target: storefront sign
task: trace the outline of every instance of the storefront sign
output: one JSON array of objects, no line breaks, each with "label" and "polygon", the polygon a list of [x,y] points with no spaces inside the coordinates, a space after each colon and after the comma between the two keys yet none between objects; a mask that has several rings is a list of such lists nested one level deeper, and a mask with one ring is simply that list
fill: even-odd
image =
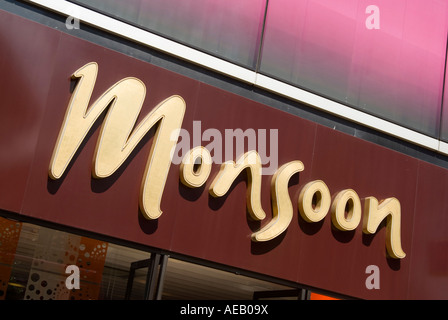
[{"label": "storefront sign", "polygon": [[[132,77],[125,78],[117,82],[108,89],[89,107],[92,92],[94,88],[98,71],[98,63],[92,62],[85,65],[73,73],[73,78],[78,79],[78,83],[71,97],[53,153],[49,169],[50,178],[56,180],[61,178],[87,134],[100,115],[107,109],[96,146],[93,159],[92,174],[95,179],[107,178],[119,169],[145,135],[153,128],[157,128],[142,180],[139,199],[141,211],[147,220],[157,219],[162,215],[161,202],[168,174],[186,110],[186,103],[181,96],[174,95],[165,99],[156,106],[136,125],[136,121],[140,113],[146,94],[145,84],[139,79]],[[303,187],[297,200],[300,214],[305,221],[311,223],[320,222],[330,211],[334,227],[343,232],[356,229],[361,222],[362,210],[364,214],[362,225],[363,233],[374,235],[382,221],[386,220],[387,227],[386,246],[389,256],[400,259],[406,257],[401,245],[401,207],[398,199],[391,197],[380,201],[372,196],[366,198],[362,209],[361,200],[355,190],[349,189],[341,190],[333,200],[330,192],[324,181],[316,180],[308,183]],[[235,161],[224,162],[209,188],[209,192],[212,197],[223,197],[243,171],[247,170],[247,209],[252,219],[256,221],[264,220],[266,216],[261,203],[262,171],[262,162],[257,150],[248,150]],[[282,165],[274,174],[271,181],[271,193],[273,218],[268,224],[251,235],[252,241],[257,242],[269,241],[277,237],[287,229],[293,217],[293,206],[288,190],[288,185],[292,176],[306,169],[301,160],[295,160]],[[212,158],[208,149],[200,146],[192,149],[185,156],[180,167],[180,179],[182,184],[190,188],[200,188],[209,178],[212,165]]]}]

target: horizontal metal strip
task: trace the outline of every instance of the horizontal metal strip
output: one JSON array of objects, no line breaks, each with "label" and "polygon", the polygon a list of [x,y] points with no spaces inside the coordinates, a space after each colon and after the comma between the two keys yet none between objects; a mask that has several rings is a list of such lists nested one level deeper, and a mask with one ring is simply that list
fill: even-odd
[{"label": "horizontal metal strip", "polygon": [[448,154],[448,143],[441,141],[440,141],[438,150],[442,153],[444,154]]},{"label": "horizontal metal strip", "polygon": [[439,150],[439,140],[422,134],[382,119],[344,105],[285,83],[257,73],[255,85],[264,89],[306,104],[346,119],[356,123],[361,124],[402,139],[425,147],[437,151]]},{"label": "horizontal metal strip", "polygon": [[67,1],[41,0],[25,0],[28,2],[33,3],[64,15],[73,17],[84,23],[98,28],[144,45],[148,46],[166,53],[183,59],[245,82],[253,84],[255,80],[256,73],[254,71],[241,67],[229,62],[173,41],[107,16]]},{"label": "horizontal metal strip", "polygon": [[350,107],[263,75],[221,59],[165,38],[86,8],[64,0],[25,0],[61,14],[78,19],[84,23],[158,50],[206,68],[256,86],[263,89],[311,106],[368,127],[429,149],[448,155],[448,144],[436,139],[380,118],[373,116]]}]

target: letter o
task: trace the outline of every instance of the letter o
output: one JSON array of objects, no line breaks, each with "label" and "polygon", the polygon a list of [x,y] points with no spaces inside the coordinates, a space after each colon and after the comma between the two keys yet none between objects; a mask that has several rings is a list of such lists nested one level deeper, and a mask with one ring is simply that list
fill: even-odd
[{"label": "letter o", "polygon": [[338,229],[344,231],[350,231],[356,229],[360,222],[361,218],[361,203],[359,198],[357,194],[354,190],[350,189],[346,189],[338,193],[338,194],[334,200],[331,208],[333,225]]},{"label": "letter o", "polygon": [[[212,159],[210,153],[206,148],[202,146],[198,146],[190,150],[184,157],[180,166],[180,178],[182,183],[187,186],[192,188],[196,188],[201,186],[205,183],[208,178],[211,171],[212,163]],[[201,163],[196,167],[196,162],[200,157]]]},{"label": "letter o", "polygon": [[308,183],[303,187],[301,191],[299,196],[298,203],[299,211],[303,219],[308,222],[317,222],[321,220],[325,217],[329,210],[331,205],[331,195],[329,190],[327,186],[324,182],[320,180],[316,180]]}]

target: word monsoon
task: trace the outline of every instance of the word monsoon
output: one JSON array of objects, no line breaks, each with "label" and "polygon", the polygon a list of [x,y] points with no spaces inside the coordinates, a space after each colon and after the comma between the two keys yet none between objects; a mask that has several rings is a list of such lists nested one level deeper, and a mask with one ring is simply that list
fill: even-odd
[{"label": "word monsoon", "polygon": [[[91,96],[96,80],[98,69],[97,63],[91,62],[74,72],[73,77],[79,80],[70,100],[52,156],[49,169],[49,178],[60,179],[86,135],[101,113],[109,106],[99,136],[95,150],[92,168],[93,178],[105,178],[113,174],[123,163],[148,131],[158,123],[140,189],[139,206],[146,219],[157,219],[162,213],[160,205],[175,146],[179,135],[173,137],[173,132],[179,133],[186,109],[186,104],[182,97],[174,95],[161,102],[135,126],[136,119],[140,112],[146,93],[145,85],[139,79],[131,77],[122,79],[110,87],[89,107]],[[354,230],[359,225],[361,218],[361,202],[355,190],[347,189],[339,192],[333,201],[329,189],[322,180],[308,182],[301,190],[298,200],[298,208],[304,220],[311,223],[321,221],[331,210],[332,222],[337,229],[344,231]],[[263,220],[266,216],[261,204],[262,161],[257,151],[252,150],[243,154],[236,162],[228,161],[221,164],[220,169],[209,189],[210,196],[221,197],[228,192],[232,184],[242,171],[247,169],[247,208],[251,218],[255,220]],[[272,177],[271,187],[272,205],[272,220],[251,236],[252,240],[259,242],[274,239],[287,229],[293,217],[293,207],[288,190],[288,182],[293,175],[304,170],[302,161],[292,161],[279,167]],[[400,202],[395,198],[389,198],[379,202],[375,197],[366,197],[364,207],[363,232],[368,234],[375,233],[381,222],[387,218],[386,248],[389,255],[394,258],[404,258],[405,254],[401,247],[400,223],[401,215]],[[201,145],[188,151],[180,165],[180,181],[189,188],[201,187],[207,180],[211,171],[212,163],[210,152]]]}]

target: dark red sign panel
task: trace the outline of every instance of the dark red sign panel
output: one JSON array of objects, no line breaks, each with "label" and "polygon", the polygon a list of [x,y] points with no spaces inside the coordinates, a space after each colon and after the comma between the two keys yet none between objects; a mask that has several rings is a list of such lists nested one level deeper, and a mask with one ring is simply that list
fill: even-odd
[{"label": "dark red sign panel", "polygon": [[[197,81],[4,12],[0,12],[0,69],[3,76],[0,80],[1,105],[0,134],[0,208],[20,214],[241,268],[356,297],[373,299],[448,298],[446,289],[448,282],[447,257],[448,206],[446,202],[448,174],[446,170],[305,120]],[[215,198],[207,192],[221,166],[213,163],[210,176],[202,187],[190,188],[181,183],[179,164],[171,164],[161,202],[162,215],[156,220],[146,220],[139,209],[140,186],[156,130],[151,130],[120,168],[109,178],[97,179],[92,178],[92,160],[104,115],[95,123],[62,177],[57,180],[51,180],[48,173],[51,156],[75,85],[70,76],[77,70],[92,61],[98,63],[98,75],[92,95],[91,103],[118,81],[127,77],[139,78],[148,89],[137,124],[160,102],[175,94],[185,99],[186,107],[182,128],[193,136],[200,126],[199,138],[191,140],[191,147],[210,143],[203,134],[208,129],[213,129],[225,136],[226,129],[261,130],[278,133],[276,154],[279,166],[299,159],[305,168],[289,180],[288,188],[294,214],[288,228],[276,238],[265,242],[253,242],[250,236],[272,220],[271,174],[262,176],[261,203],[267,215],[263,221],[251,221],[246,205],[247,173],[242,173],[224,196]],[[353,231],[342,231],[334,227],[329,213],[320,222],[306,222],[298,212],[299,193],[307,183],[317,180],[325,182],[333,199],[341,190],[354,189],[363,203],[368,196],[381,200],[394,197],[401,203],[401,245],[407,257],[394,259],[386,255],[387,229],[385,220],[375,234],[363,234],[362,223]],[[377,266],[380,273],[380,289],[369,289],[365,282],[369,275],[365,270],[372,265]]]}]

